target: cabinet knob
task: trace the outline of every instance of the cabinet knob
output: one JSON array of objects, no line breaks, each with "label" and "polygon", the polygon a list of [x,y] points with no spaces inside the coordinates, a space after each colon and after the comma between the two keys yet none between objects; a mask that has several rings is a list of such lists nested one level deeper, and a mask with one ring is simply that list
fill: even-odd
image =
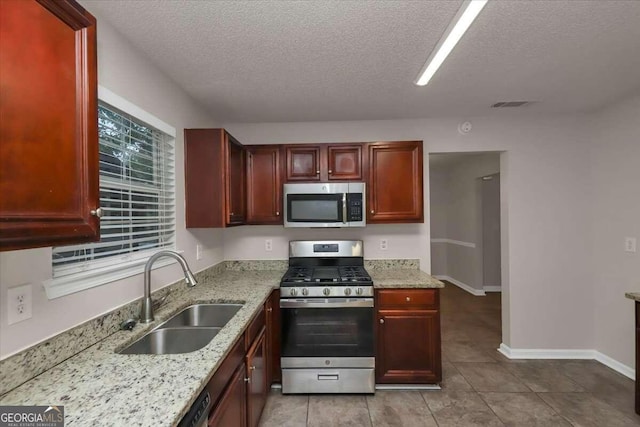
[{"label": "cabinet knob", "polygon": [[276,211],[276,216],[279,216],[280,214],[280,212],[278,211]]},{"label": "cabinet knob", "polygon": [[380,324],[384,324],[384,319],[380,318],[382,319],[379,320]]},{"label": "cabinet knob", "polygon": [[90,212],[91,215],[96,217],[101,218],[103,214],[103,212],[101,208],[96,208],[98,209],[92,210]]},{"label": "cabinet knob", "polygon": [[269,307],[271,308],[267,308],[267,312],[272,312],[273,310],[273,308]]},{"label": "cabinet knob", "polygon": [[332,174],[332,170],[331,169],[327,171],[329,172],[327,173]]},{"label": "cabinet knob", "polygon": [[234,214],[234,212],[231,212],[230,215],[233,216]]},{"label": "cabinet knob", "polygon": [[411,300],[411,298],[407,296],[406,299],[407,302],[410,302]]},{"label": "cabinet knob", "polygon": [[318,170],[316,170],[316,174],[320,174],[320,171]]},{"label": "cabinet knob", "polygon": [[370,210],[370,213],[373,214],[374,214],[374,210]]},{"label": "cabinet knob", "polygon": [[253,365],[249,367],[249,370],[252,371],[256,369],[255,365]]},{"label": "cabinet knob", "polygon": [[246,383],[250,383],[250,378],[244,378],[244,380]]}]

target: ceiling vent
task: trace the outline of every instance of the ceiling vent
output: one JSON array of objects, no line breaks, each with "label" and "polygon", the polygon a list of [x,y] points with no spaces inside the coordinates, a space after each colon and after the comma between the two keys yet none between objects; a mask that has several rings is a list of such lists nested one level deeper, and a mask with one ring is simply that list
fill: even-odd
[{"label": "ceiling vent", "polygon": [[507,102],[498,102],[492,105],[491,104],[491,108],[499,108],[516,107],[520,107],[531,104],[533,102],[529,101],[509,101]]}]

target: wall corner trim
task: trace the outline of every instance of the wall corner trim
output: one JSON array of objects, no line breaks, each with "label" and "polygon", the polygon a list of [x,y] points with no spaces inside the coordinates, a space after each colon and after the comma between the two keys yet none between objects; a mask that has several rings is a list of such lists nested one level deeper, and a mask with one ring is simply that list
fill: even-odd
[{"label": "wall corner trim", "polygon": [[485,290],[476,289],[469,285],[445,275],[436,275],[435,278],[439,280],[444,280],[448,281],[475,296],[486,296]]},{"label": "wall corner trim", "polygon": [[509,359],[570,359],[595,360],[623,375],[635,381],[635,370],[628,366],[596,350],[588,349],[513,349],[503,343],[502,342],[497,350]]},{"label": "wall corner trim", "polygon": [[488,292],[502,292],[502,288],[500,285],[497,285],[493,286],[484,286],[483,289],[485,293]]}]

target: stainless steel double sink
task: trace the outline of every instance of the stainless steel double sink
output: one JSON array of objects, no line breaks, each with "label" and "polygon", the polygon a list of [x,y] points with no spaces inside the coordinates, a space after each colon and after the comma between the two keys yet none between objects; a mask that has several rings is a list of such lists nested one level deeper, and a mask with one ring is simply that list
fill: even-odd
[{"label": "stainless steel double sink", "polygon": [[130,345],[119,351],[120,354],[175,354],[192,352],[200,349],[207,345],[239,310],[244,305],[229,303],[217,303],[215,304],[197,304],[187,307]]}]

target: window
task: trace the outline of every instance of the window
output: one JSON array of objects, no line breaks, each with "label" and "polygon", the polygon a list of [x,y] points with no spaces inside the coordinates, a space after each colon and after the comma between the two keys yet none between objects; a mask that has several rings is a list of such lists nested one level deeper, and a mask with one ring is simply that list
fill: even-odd
[{"label": "window", "polygon": [[[103,212],[100,224],[101,240],[95,243],[57,247],[52,251],[53,279],[44,285],[50,298],[63,295],[139,273],[147,257],[161,249],[175,249],[175,171],[174,136],[158,129],[147,122],[108,103],[101,97],[98,109],[99,152],[100,174],[100,206]],[[115,100],[126,106],[131,104],[116,96]],[[147,117],[159,122],[159,120],[143,112]]]}]

